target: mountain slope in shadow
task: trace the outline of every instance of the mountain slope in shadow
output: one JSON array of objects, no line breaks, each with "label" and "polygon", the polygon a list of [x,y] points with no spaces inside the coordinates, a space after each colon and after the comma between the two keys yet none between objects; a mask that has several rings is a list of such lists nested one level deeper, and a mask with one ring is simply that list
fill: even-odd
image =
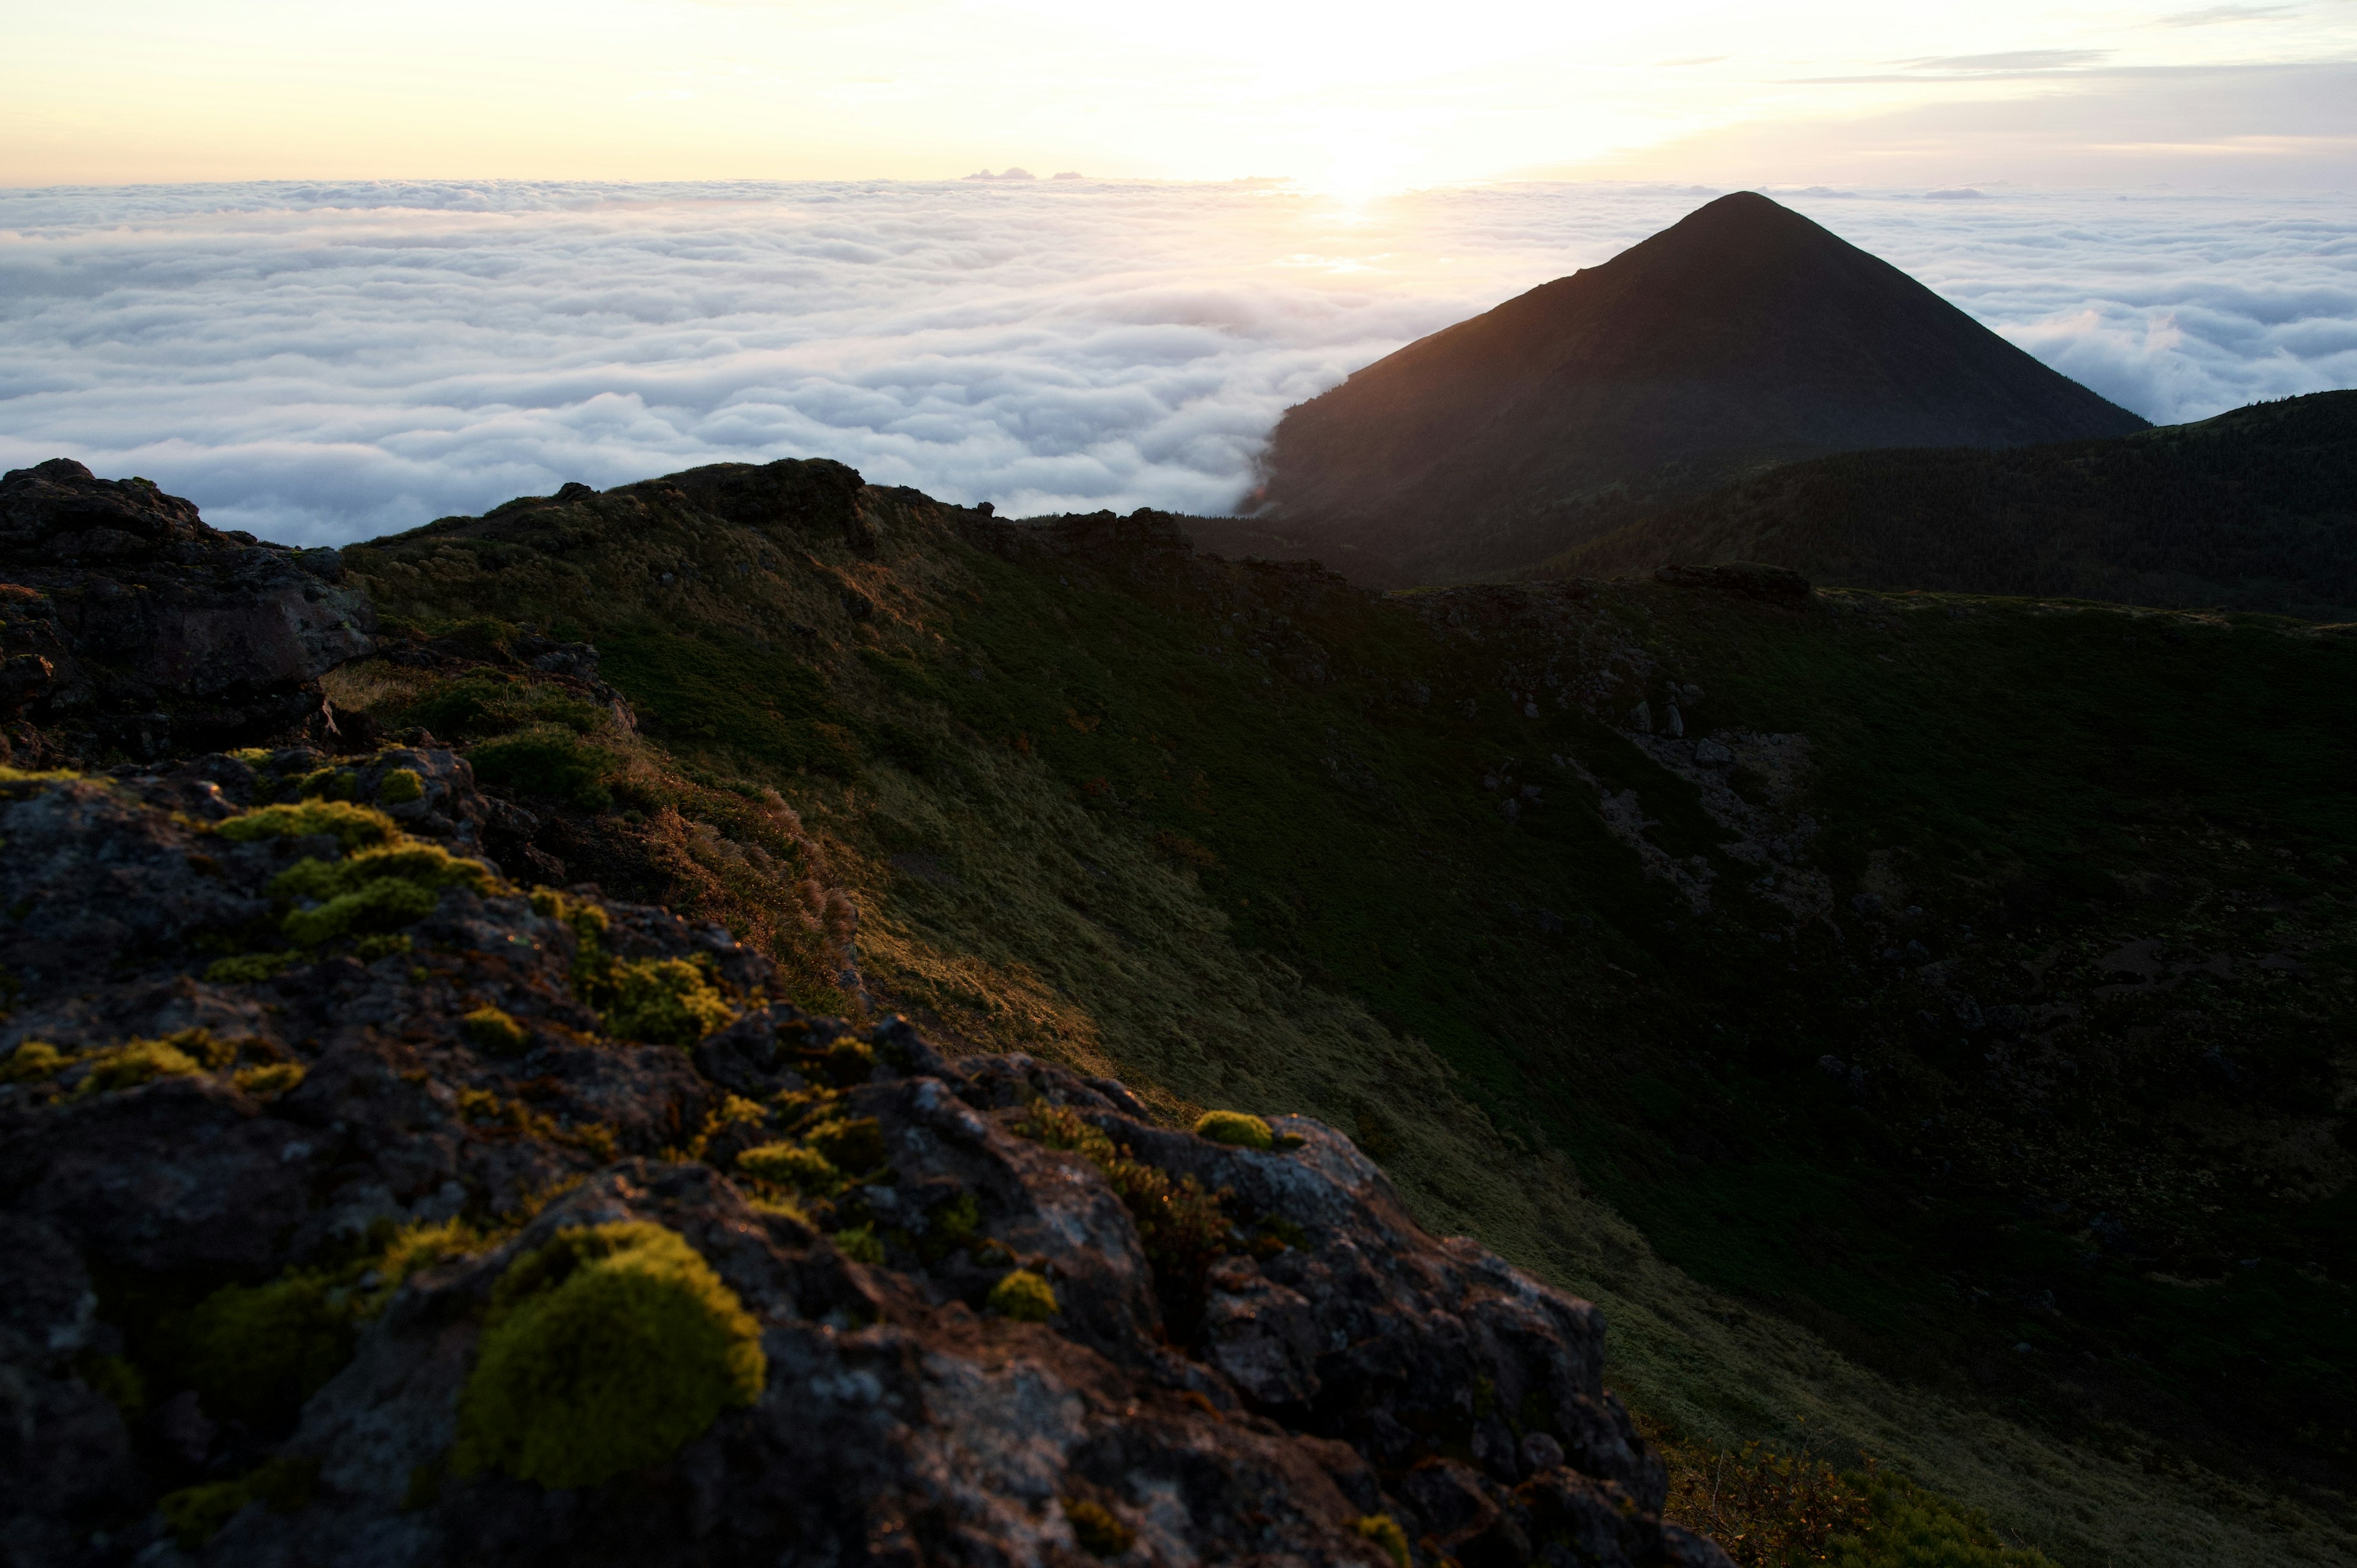
[{"label": "mountain slope in shadow", "polygon": [[1852,453],[1781,467],[1700,496],[1652,502],[1624,496],[1602,498],[1587,509],[1588,540],[1544,563],[1538,575],[1619,575],[1674,563],[1751,560],[1795,568],[1819,583],[1976,593],[2058,595],[2169,607],[2209,605],[2342,620],[2357,615],[2357,392],[2334,392],[2251,405],[2201,422],[2115,439],[2000,451],[1957,448]]},{"label": "mountain slope in shadow", "polygon": [[1235,529],[1205,530],[1208,547],[1284,551],[1243,538],[1255,532],[1317,550],[1359,580],[1384,584],[1449,580],[1529,564],[1569,544],[1562,506],[1616,485],[1654,494],[1704,489],[1769,465],[1852,449],[1934,446],[2004,446],[2130,434],[2147,422],[2041,364],[1900,271],[1763,196],[1746,192],[1720,198],[1602,265],[1546,284],[1481,315],[1409,345],[1284,416],[1265,459],[1265,513]]}]

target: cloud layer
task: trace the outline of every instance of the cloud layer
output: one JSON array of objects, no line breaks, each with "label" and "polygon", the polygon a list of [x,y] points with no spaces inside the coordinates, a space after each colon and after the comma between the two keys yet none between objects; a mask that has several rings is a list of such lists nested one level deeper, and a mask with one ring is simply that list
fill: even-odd
[{"label": "cloud layer", "polygon": [[[1246,491],[1254,457],[1281,411],[1410,339],[1625,247],[1717,193],[1686,186],[1523,186],[1426,192],[1354,209],[1272,185],[1165,186],[1005,180],[925,185],[257,185],[0,192],[0,468],[72,455],[103,474],[140,473],[199,502],[210,521],[297,542],[345,542],[580,479],[601,488],[704,462],[834,456],[868,476],[1013,513],[1146,505],[1217,513]],[[2158,422],[2199,417],[2258,398],[2357,384],[2357,211],[2337,198],[2020,193],[1987,185],[1980,200],[1926,200],[1927,191],[1779,193],[1786,202],[1910,273],[2052,365]]]}]

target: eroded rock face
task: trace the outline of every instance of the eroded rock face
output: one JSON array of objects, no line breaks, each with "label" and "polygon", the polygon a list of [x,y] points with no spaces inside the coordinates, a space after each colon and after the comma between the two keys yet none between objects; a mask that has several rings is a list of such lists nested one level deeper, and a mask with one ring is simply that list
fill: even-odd
[{"label": "eroded rock face", "polygon": [[[100,480],[76,461],[57,459],[0,476],[0,727],[28,723],[65,752],[153,758],[213,746],[249,745],[311,725],[327,729],[316,678],[330,668],[370,651],[375,616],[365,596],[347,585],[335,550],[289,550],[206,526],[193,504],[138,480]],[[40,749],[37,737],[18,733],[14,749]]]},{"label": "eroded rock face", "polygon": [[[0,1535],[14,1564],[958,1563],[1389,1563],[1377,1515],[1396,1523],[1419,1563],[1719,1564],[1717,1549],[1659,1520],[1664,1477],[1601,1380],[1602,1326],[1594,1309],[1519,1273],[1469,1241],[1428,1237],[1350,1140],[1310,1119],[1275,1117],[1276,1148],[1254,1153],[1151,1124],[1125,1090],[1020,1056],[944,1060],[900,1020],[856,1029],[774,998],[769,963],[713,928],[595,895],[451,885],[393,937],[298,950],[260,979],[220,967],[286,909],[286,867],[339,854],[325,832],[242,839],[221,828],[313,758],[291,753],[285,768],[215,756],[146,774],[0,782],[0,882],[24,898],[0,927],[0,960],[16,990],[0,1037],[0,1236],[15,1274],[0,1304]],[[452,1464],[461,1403],[500,1280],[557,1234],[627,1219],[682,1236],[759,1325],[761,1388],[661,1463],[569,1491]],[[426,748],[350,765],[350,807],[387,801],[421,843],[464,851],[484,810],[462,762]],[[587,978],[608,963],[651,965],[726,1009],[670,1044],[628,1038],[629,1004]],[[1156,1241],[1154,1182],[1178,1203],[1218,1204],[1207,1257]],[[1017,1268],[1048,1283],[1056,1310],[1039,1322],[994,1312],[994,1290]],[[759,1175],[779,1149],[829,1152],[831,1175],[796,1193]],[[259,1285],[288,1293],[261,1333],[225,1337],[219,1324]],[[142,1081],[121,1050],[135,1039],[180,1053]],[[397,1269],[403,1237],[432,1243]]]}]

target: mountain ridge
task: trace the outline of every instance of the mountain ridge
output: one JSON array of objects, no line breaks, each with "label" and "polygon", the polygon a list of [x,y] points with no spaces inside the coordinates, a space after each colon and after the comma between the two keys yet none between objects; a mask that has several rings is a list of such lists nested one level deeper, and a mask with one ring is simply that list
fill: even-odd
[{"label": "mountain ridge", "polygon": [[1793,569],[1821,583],[1975,593],[2041,594],[2161,606],[2217,606],[2330,619],[2357,618],[2357,392],[2332,392],[2256,403],[2201,421],[2103,441],[1992,451],[1948,448],[1847,454],[1786,466],[1700,496],[1664,499],[1610,496],[1586,509],[1581,528],[1592,536],[1534,568],[1533,575],[1615,575],[1672,564],[1749,558]]}]

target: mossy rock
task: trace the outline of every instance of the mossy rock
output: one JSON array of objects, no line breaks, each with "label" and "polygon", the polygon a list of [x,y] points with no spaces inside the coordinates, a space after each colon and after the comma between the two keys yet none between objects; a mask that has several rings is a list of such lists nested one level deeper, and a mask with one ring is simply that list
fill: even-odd
[{"label": "mossy rock", "polygon": [[566,1230],[511,1265],[497,1285],[476,1366],[461,1393],[453,1469],[460,1477],[492,1469],[554,1489],[590,1486],[664,1460],[707,1429],[724,1410],[758,1400],[768,1371],[757,1325],[736,1295],[678,1233],[650,1222],[623,1221]]}]

